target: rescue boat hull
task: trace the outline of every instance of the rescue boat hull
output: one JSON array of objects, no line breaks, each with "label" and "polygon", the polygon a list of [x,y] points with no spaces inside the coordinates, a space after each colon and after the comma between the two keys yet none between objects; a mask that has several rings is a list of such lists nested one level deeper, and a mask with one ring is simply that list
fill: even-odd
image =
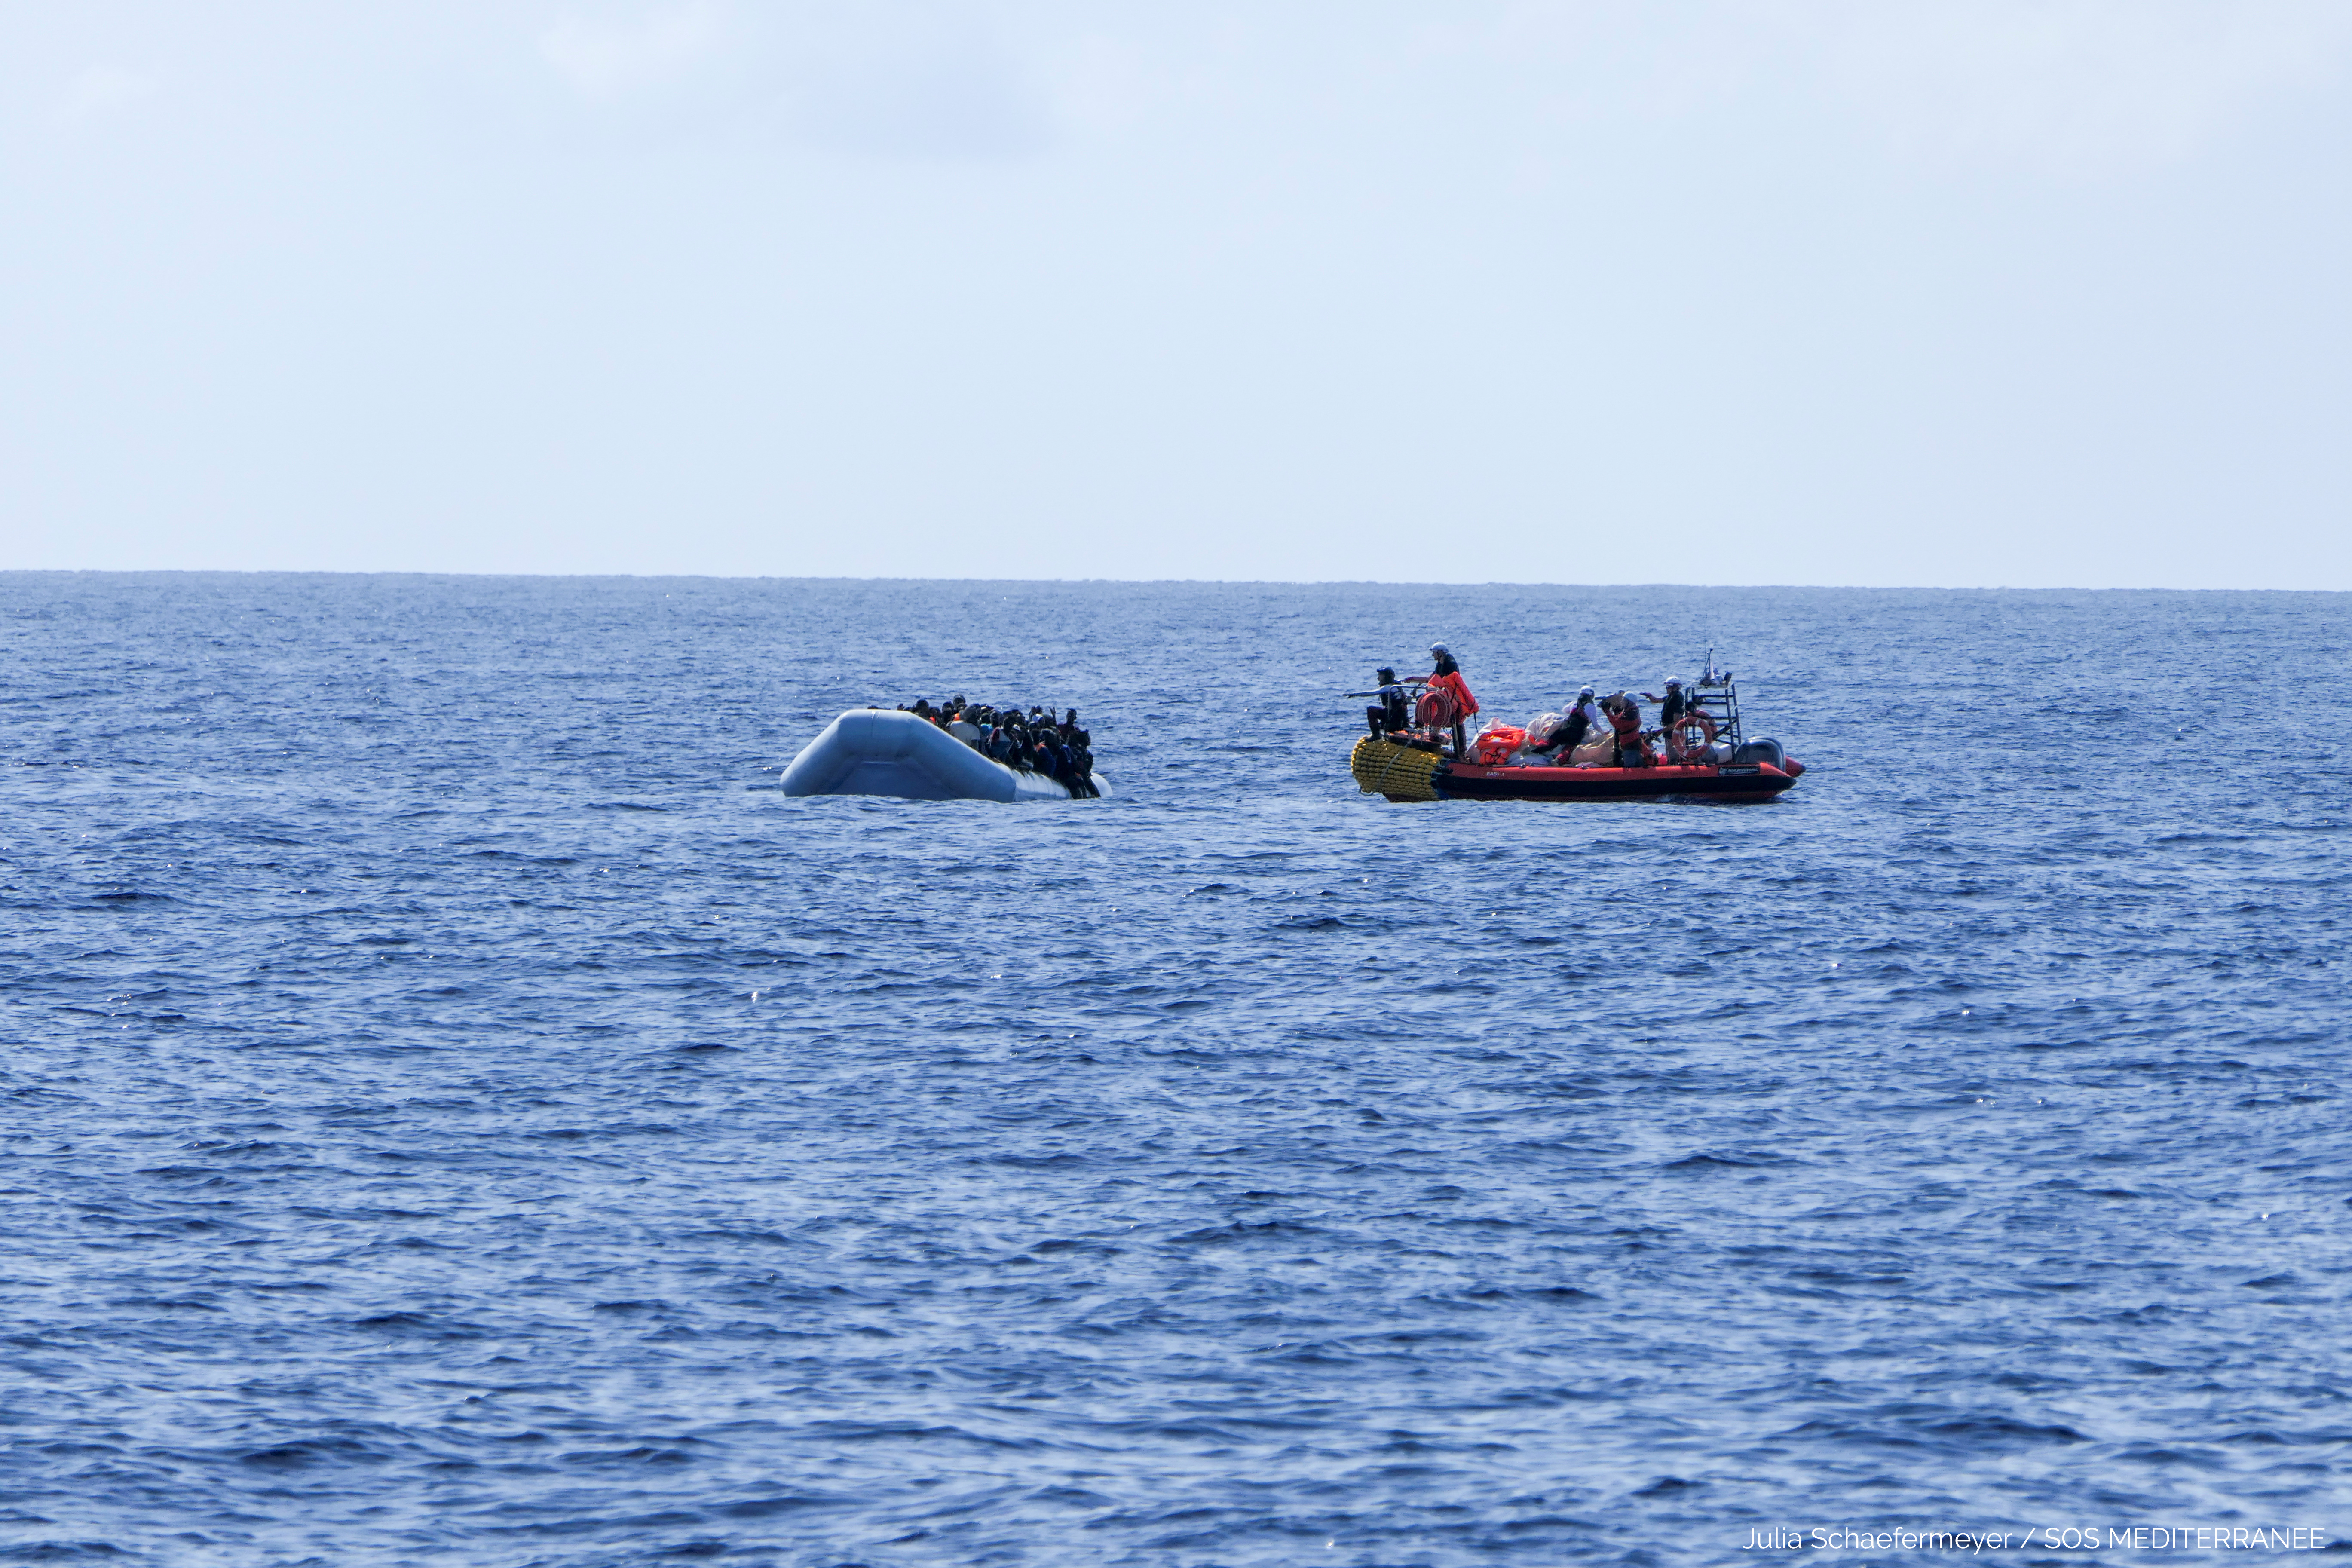
[{"label": "rescue boat hull", "polygon": [[1350,757],[1350,770],[1362,790],[1398,802],[1451,799],[1543,801],[1621,800],[1691,797],[1735,801],[1767,800],[1791,787],[1804,765],[1790,758],[1784,767],[1762,761],[1681,764],[1649,768],[1491,766],[1466,760],[1447,758],[1425,749],[1368,737],[1358,742]]},{"label": "rescue boat hull", "polygon": [[1433,781],[1440,799],[1564,801],[1699,797],[1735,801],[1769,799],[1792,786],[1796,779],[1769,763],[1673,765],[1654,768],[1603,768],[1486,767],[1462,762],[1443,763]]}]

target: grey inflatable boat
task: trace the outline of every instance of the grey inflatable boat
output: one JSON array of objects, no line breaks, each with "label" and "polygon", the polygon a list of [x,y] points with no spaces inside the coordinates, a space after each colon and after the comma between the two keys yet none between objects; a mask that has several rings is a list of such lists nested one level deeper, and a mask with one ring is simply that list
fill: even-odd
[{"label": "grey inflatable boat", "polygon": [[[884,710],[856,710],[841,713],[783,771],[782,787],[785,795],[866,795],[924,800],[1069,800],[1070,790],[1051,777],[1016,770],[985,756],[912,712]],[[1089,775],[1099,794],[1108,797],[1110,788],[1098,773]]]}]

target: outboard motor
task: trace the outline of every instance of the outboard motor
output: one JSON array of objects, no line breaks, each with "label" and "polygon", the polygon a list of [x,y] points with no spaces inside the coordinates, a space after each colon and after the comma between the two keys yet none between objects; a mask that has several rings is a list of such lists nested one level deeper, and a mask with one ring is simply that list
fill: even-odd
[{"label": "outboard motor", "polygon": [[1734,765],[1758,763],[1768,763],[1785,772],[1788,766],[1785,751],[1777,740],[1767,737],[1742,742],[1732,754],[1731,761]]}]

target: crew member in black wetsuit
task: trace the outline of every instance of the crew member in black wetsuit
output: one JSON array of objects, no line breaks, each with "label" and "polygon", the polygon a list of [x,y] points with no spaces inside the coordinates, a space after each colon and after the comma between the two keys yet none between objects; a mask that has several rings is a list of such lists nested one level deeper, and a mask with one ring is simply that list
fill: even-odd
[{"label": "crew member in black wetsuit", "polygon": [[1370,734],[1377,739],[1389,732],[1402,732],[1410,727],[1409,700],[1405,689],[1399,681],[1393,668],[1383,667],[1376,671],[1376,689],[1370,694],[1379,700],[1366,707],[1365,712]]},{"label": "crew member in black wetsuit", "polygon": [[1696,691],[1676,679],[1666,681],[1666,690],[1662,705],[1660,721],[1669,758],[1674,761],[1706,760],[1704,744],[1693,752],[1676,728],[1678,721],[1695,714],[1703,714],[1700,699]]}]

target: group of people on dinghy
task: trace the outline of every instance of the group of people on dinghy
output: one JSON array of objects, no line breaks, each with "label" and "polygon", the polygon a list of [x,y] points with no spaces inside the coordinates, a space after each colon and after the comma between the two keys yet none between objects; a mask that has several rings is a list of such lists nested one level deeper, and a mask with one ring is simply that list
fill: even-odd
[{"label": "group of people on dinghy", "polygon": [[1018,704],[1002,710],[984,704],[972,704],[959,694],[937,708],[921,697],[899,709],[925,720],[982,754],[1020,772],[1037,773],[1063,784],[1076,799],[1097,795],[1092,779],[1094,765],[1090,733],[1079,724],[1077,710],[1071,708],[1058,723],[1049,710],[1033,705],[1024,711]]},{"label": "group of people on dinghy", "polygon": [[[1530,722],[1507,751],[1482,743],[1479,760],[1493,765],[1576,767],[1653,768],[1664,765],[1707,761],[1716,738],[1716,722],[1680,679],[1667,679],[1664,695],[1619,691],[1598,697],[1592,686],[1583,686],[1565,714],[1547,712]],[[1433,673],[1401,681],[1391,668],[1378,669],[1376,690],[1359,694],[1379,699],[1364,710],[1371,737],[1405,742],[1413,731],[1451,731],[1454,756],[1464,759],[1472,752],[1465,726],[1480,710],[1447,646],[1432,645]],[[1658,728],[1645,729],[1640,700],[1660,703]]]}]

